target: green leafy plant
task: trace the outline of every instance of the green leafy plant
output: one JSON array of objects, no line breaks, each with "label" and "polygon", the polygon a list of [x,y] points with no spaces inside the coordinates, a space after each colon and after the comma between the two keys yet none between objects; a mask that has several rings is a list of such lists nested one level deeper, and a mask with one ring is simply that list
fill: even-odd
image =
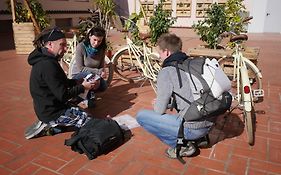
[{"label": "green leafy plant", "polygon": [[170,11],[167,11],[163,9],[163,1],[161,0],[159,4],[156,6],[156,10],[154,11],[154,15],[151,17],[150,18],[149,23],[151,39],[151,43],[154,45],[155,45],[158,39],[161,35],[161,34],[166,33],[170,30],[169,29],[174,23],[176,19],[171,17],[171,15]]},{"label": "green leafy plant", "polygon": [[[245,30],[244,28],[244,24],[240,22],[245,18],[246,13],[247,15],[246,8],[243,4],[243,1],[245,0],[228,0],[225,5],[225,12],[227,15],[227,23],[229,27],[227,30],[228,31],[232,30],[233,31],[238,34],[239,34]],[[235,24],[237,25],[233,26],[235,28],[232,28],[232,24],[236,23]]]},{"label": "green leafy plant", "polygon": [[[38,0],[29,0],[29,5],[34,17],[38,24],[41,30],[49,26],[50,19],[44,10],[42,6]],[[26,7],[20,2],[16,0],[15,1],[15,21],[16,23],[25,22],[32,22],[31,17]],[[10,0],[8,0],[6,1],[8,8],[8,10],[11,14],[11,9]]]},{"label": "green leafy plant", "polygon": [[[202,41],[206,42],[209,48],[215,49],[219,47],[220,40],[219,35],[224,32],[228,31],[232,31],[238,34],[242,33],[240,32],[245,32],[244,25],[242,22],[246,15],[246,9],[242,2],[245,0],[228,0],[224,5],[212,4],[206,13],[205,19],[203,20],[198,21],[198,23],[192,26],[199,36]],[[231,47],[232,45],[233,44],[229,42],[227,45]]]},{"label": "green leafy plant", "polygon": [[219,35],[224,32],[228,30],[229,27],[227,21],[227,17],[224,6],[223,5],[219,5],[217,3],[213,4],[212,4],[210,8],[206,11],[206,16],[204,20],[201,20],[197,22],[199,23],[192,26],[199,36],[202,41],[206,42],[209,48],[215,49],[218,47],[219,41]]},{"label": "green leafy plant", "polygon": [[99,14],[100,20],[100,26],[104,28],[107,32],[108,33],[110,26],[110,20],[112,17],[112,16],[116,14],[115,11],[115,4],[113,0],[93,0],[93,3],[97,6],[100,11],[100,16]]},{"label": "green leafy plant", "polygon": [[137,24],[136,26],[138,20],[143,17],[143,14],[142,13],[136,14],[138,13],[132,13],[129,17],[127,21],[126,19],[125,25],[125,29],[129,31],[130,32],[130,36],[133,42],[138,45],[142,43],[140,38],[139,35],[139,30],[137,26]]}]

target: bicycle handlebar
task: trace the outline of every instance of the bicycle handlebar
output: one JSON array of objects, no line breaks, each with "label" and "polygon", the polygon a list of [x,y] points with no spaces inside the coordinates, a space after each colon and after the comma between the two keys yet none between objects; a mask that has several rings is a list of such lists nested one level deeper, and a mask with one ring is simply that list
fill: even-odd
[{"label": "bicycle handlebar", "polygon": [[247,17],[241,21],[241,23],[245,23],[253,19],[253,16],[248,16],[250,17]]}]

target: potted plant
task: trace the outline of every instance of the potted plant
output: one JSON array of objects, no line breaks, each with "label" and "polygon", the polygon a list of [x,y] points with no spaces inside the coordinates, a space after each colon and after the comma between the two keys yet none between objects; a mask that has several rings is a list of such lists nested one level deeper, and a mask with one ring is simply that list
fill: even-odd
[{"label": "potted plant", "polygon": [[100,26],[104,28],[106,30],[106,34],[108,34],[110,27],[110,21],[115,14],[115,4],[113,0],[93,0],[93,2],[97,7],[99,11],[99,16]]},{"label": "potted plant", "polygon": [[[226,31],[234,30],[231,27],[233,23],[238,23],[242,21],[243,19],[243,15],[241,14],[245,14],[246,10],[244,5],[243,4],[243,0],[229,0],[224,4],[226,5],[220,5],[216,3],[211,5],[209,9],[207,9],[206,15],[204,19],[203,20],[199,20],[197,24],[192,25],[193,28],[197,33],[200,37],[201,40],[207,43],[207,47],[212,49],[216,49],[219,48],[220,40],[219,35]],[[243,31],[244,31],[243,25],[241,23],[240,25],[236,25],[234,31],[238,34]]]},{"label": "potted plant", "polygon": [[[27,0],[24,0],[24,6],[21,1],[15,0],[7,0],[8,10],[13,13],[14,10],[13,24],[14,38],[16,50],[17,55],[18,54],[28,54],[34,49],[33,44],[33,40],[35,39],[35,35],[37,32],[38,33],[43,29],[49,25],[49,19],[46,14],[38,0],[30,0],[28,3]],[[34,26],[35,24],[36,29],[36,33],[35,33]],[[13,10],[11,9],[14,8]]]},{"label": "potted plant", "polygon": [[171,12],[163,9],[163,0],[161,0],[159,4],[156,6],[156,10],[154,11],[154,15],[150,17],[149,22],[150,32],[151,38],[150,40],[153,45],[155,45],[158,39],[161,35],[161,34],[166,33],[168,32],[170,27],[173,25],[176,20],[176,19],[171,17]]}]

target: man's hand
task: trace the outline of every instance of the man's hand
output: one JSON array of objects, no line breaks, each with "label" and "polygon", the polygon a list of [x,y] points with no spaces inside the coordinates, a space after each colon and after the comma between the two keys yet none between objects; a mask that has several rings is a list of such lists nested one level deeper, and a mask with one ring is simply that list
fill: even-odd
[{"label": "man's hand", "polygon": [[96,80],[90,81],[93,82],[92,90],[97,90],[99,88],[100,84],[100,79]]},{"label": "man's hand", "polygon": [[96,82],[95,84],[96,81],[87,81],[85,78],[83,82],[82,83],[82,84],[86,90],[90,90],[94,88],[96,86]]},{"label": "man's hand", "polygon": [[156,98],[151,101],[152,106],[154,106],[156,101]]},{"label": "man's hand", "polygon": [[104,69],[103,69],[100,76],[104,79],[106,78],[106,74]]}]

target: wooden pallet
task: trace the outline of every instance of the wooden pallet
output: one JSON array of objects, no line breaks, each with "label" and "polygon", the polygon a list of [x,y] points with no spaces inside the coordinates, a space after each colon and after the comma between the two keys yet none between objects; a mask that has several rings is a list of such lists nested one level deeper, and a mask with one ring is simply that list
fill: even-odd
[{"label": "wooden pallet", "polygon": [[[219,59],[223,57],[227,57],[226,61],[221,65],[224,71],[228,76],[232,76],[234,71],[233,68],[234,68],[233,63],[231,58],[232,56],[231,55],[233,51],[230,49],[210,49],[203,47],[195,47],[197,48],[192,48],[187,51],[187,54],[192,57],[204,56]],[[257,65],[258,61],[258,57],[260,49],[257,47],[248,47],[245,49],[246,50],[242,52],[244,56],[250,60],[256,65]],[[249,72],[249,76],[250,78],[254,78],[254,74],[253,72]]]},{"label": "wooden pallet", "polygon": [[16,51],[17,54],[30,54],[30,52],[34,49],[33,42],[34,38],[35,40],[35,35],[33,23],[29,22],[25,23],[13,23],[14,39]]}]

